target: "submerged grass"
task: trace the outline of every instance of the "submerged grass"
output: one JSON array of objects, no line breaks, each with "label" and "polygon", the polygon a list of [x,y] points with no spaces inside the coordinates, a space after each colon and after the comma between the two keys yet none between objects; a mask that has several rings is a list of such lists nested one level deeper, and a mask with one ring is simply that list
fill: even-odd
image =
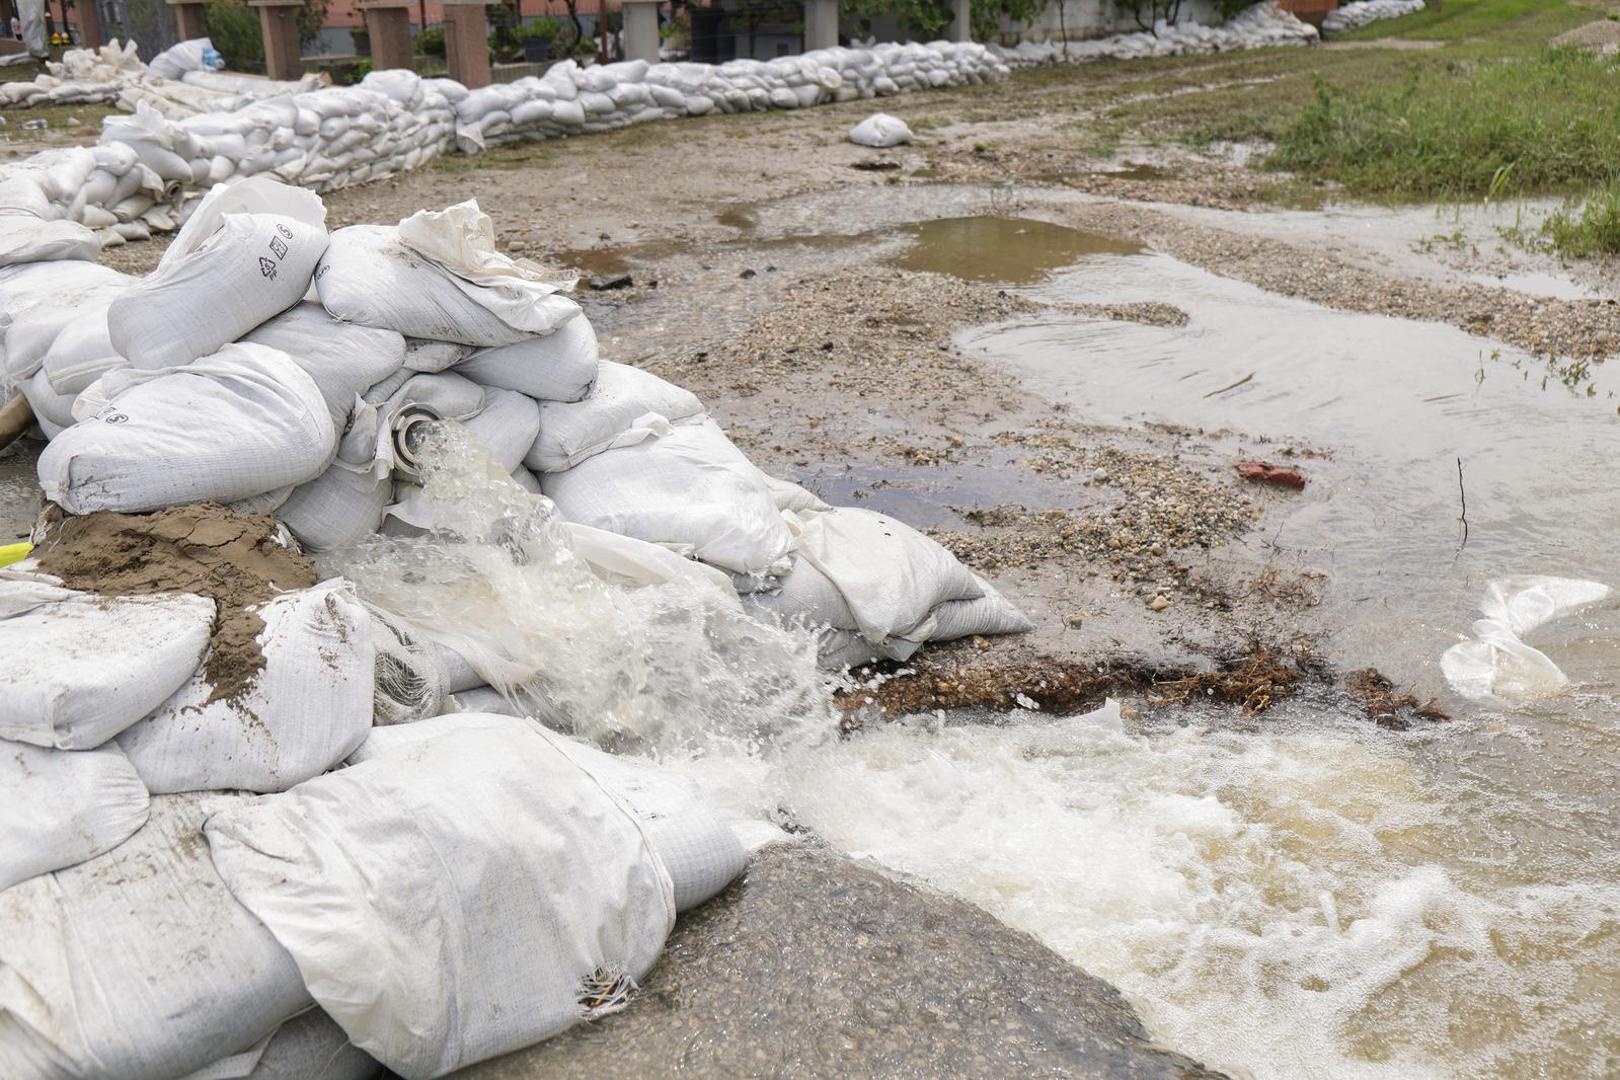
[{"label": "submerged grass", "polygon": [[1315,100],[1281,133],[1267,165],[1337,182],[1353,193],[1373,196],[1454,198],[1563,191],[1609,180],[1620,160],[1620,64],[1613,58],[1549,47],[1531,56],[1415,65],[1400,85],[1347,92],[1319,78]]},{"label": "submerged grass", "polygon": [[1579,206],[1557,211],[1544,221],[1541,230],[1541,239],[1561,255],[1578,258],[1606,255],[1620,255],[1620,181],[1611,180]]}]

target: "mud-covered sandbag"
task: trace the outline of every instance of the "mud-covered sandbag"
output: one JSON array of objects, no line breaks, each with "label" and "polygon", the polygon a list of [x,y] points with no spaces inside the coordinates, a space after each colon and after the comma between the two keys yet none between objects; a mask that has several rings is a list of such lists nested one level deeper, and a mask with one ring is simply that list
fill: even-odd
[{"label": "mud-covered sandbag", "polygon": [[484,386],[516,391],[534,399],[576,403],[588,394],[597,377],[598,365],[598,341],[588,319],[581,315],[565,322],[553,333],[502,347],[480,351],[456,365],[456,372]]},{"label": "mud-covered sandbag", "polygon": [[87,417],[53,440],[38,460],[39,479],[47,497],[76,515],[104,509],[137,512],[209,499],[227,504],[318,476],[335,451],[336,438],[330,413],[315,381],[284,354],[255,344],[230,344],[212,355],[170,371],[116,370],[79,395],[74,414]]},{"label": "mud-covered sandbag", "polygon": [[295,957],[308,990],[359,1047],[407,1080],[430,1077],[542,1040],[594,1015],[622,1006],[628,983],[650,970],[675,919],[671,882],[635,819],[532,721],[496,717],[500,725],[415,737],[412,724],[375,728],[351,765],[285,792],[215,814],[206,829],[213,860],[231,890]]},{"label": "mud-covered sandbag", "polygon": [[[562,472],[623,441],[640,418],[652,413],[676,423],[702,414],[704,406],[694,394],[642,369],[605,361],[599,363],[597,376],[589,394],[579,402],[541,401],[541,432],[524,463],[536,473]],[[636,432],[631,439],[637,442],[645,433]]]},{"label": "mud-covered sandbag", "polygon": [[405,339],[395,331],[346,323],[332,318],[319,303],[304,302],[291,308],[247,333],[241,340],[283,352],[311,376],[320,390],[338,430],[344,428],[357,397],[402,367],[405,353]]},{"label": "mud-covered sandbag", "polygon": [[81,751],[58,750],[0,740],[0,891],[35,875],[74,865],[117,846],[142,826],[148,815],[149,793],[116,745]]},{"label": "mud-covered sandbag", "polygon": [[348,756],[364,738],[372,723],[375,655],[370,618],[348,582],[334,578],[309,589],[281,594],[258,607],[265,626],[257,638],[264,666],[241,695],[215,700],[215,688],[201,671],[154,712],[118,735],[118,742],[150,791],[160,793],[205,790],[281,791],[329,769]]},{"label": "mud-covered sandbag", "polygon": [[302,300],[328,240],[324,229],[285,215],[267,214],[227,214],[218,230],[190,254],[156,270],[108,307],[108,329],[113,346],[135,367],[150,370],[177,366],[209,355]]},{"label": "mud-covered sandbag", "polygon": [[336,230],[314,278],[321,302],[336,319],[395,330],[408,337],[486,347],[508,345],[553,328],[578,314],[577,304],[552,290],[537,296],[527,291],[478,286],[497,307],[494,311],[458,277],[403,243],[397,227],[362,225]]},{"label": "mud-covered sandbag", "polygon": [[356,406],[339,446],[337,456],[321,475],[295,488],[275,513],[308,551],[318,552],[349,545],[376,531],[392,498],[393,484],[386,464],[378,464],[379,411],[376,406],[362,402]]},{"label": "mud-covered sandbag", "polygon": [[0,1075],[10,1080],[93,1078],[108,1080],[172,1080],[257,1044],[285,1021],[313,1004],[292,958],[258,919],[233,898],[216,871],[201,829],[205,819],[252,797],[212,793],[155,798],[146,825],[113,850],[73,867],[31,879],[0,893]]},{"label": "mud-covered sandbag", "polygon": [[594,455],[565,472],[548,472],[541,477],[543,490],[566,520],[651,542],[683,546],[703,562],[740,574],[761,574],[774,569],[793,547],[793,536],[774,503],[764,474],[741,453],[711,420],[672,426],[660,420],[643,440]]},{"label": "mud-covered sandbag", "polygon": [[90,749],[101,745],[157,707],[192,676],[206,649],[215,613],[213,601],[194,595],[106,597],[62,588],[20,572],[0,573],[0,738],[58,749]]}]

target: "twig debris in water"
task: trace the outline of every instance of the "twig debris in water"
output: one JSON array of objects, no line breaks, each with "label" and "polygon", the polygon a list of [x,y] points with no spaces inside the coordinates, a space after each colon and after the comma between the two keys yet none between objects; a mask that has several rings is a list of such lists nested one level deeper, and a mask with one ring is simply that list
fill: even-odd
[{"label": "twig debris in water", "polygon": [[1241,386],[1249,382],[1255,377],[1255,373],[1251,372],[1238,380],[1224,387],[1205,394],[1204,398],[1209,398],[1223,394],[1231,390]]}]

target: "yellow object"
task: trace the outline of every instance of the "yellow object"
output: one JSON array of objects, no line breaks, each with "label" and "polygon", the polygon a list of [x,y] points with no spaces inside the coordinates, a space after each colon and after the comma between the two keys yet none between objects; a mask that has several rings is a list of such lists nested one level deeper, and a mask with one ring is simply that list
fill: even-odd
[{"label": "yellow object", "polygon": [[28,557],[32,550],[32,543],[24,542],[5,545],[0,545],[0,567],[4,567],[20,561]]}]

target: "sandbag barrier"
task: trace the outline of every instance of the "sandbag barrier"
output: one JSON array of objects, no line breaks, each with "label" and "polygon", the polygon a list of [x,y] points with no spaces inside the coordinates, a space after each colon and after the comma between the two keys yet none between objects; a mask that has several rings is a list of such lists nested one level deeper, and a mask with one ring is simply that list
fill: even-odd
[{"label": "sandbag barrier", "polygon": [[1267,1],[1249,8],[1221,25],[1209,26],[1187,21],[1170,26],[1162,20],[1150,31],[1135,32],[1082,41],[1025,42],[1013,47],[988,46],[994,56],[1012,69],[1062,63],[1080,63],[1106,59],[1134,59],[1209,54],[1282,46],[1295,46],[1315,44],[1320,38],[1316,28]]},{"label": "sandbag barrier", "polygon": [[1357,0],[1329,12],[1323,21],[1322,30],[1324,35],[1346,32],[1384,19],[1393,18],[1419,11],[1425,7],[1424,0]]},{"label": "sandbag barrier", "polygon": [[[153,272],[138,280],[79,257],[0,267],[0,326],[7,383],[23,389],[50,441],[36,464],[47,500],[33,556],[0,571],[0,1075],[10,1080],[171,1080],[176,1076],[374,1078],[384,1067],[407,1080],[442,1076],[629,1006],[680,912],[709,900],[744,871],[746,848],[688,777],[552,730],[635,737],[642,676],[662,724],[701,727],[716,703],[681,691],[732,671],[728,689],[782,682],[794,717],[815,711],[816,669],[909,657],[926,642],[1031,629],[1019,611],[933,539],[867,508],[835,507],[752,464],[692,393],[642,369],[601,360],[592,326],[568,293],[574,278],[497,251],[492,221],[473,202],[328,233],[319,196],[259,175],[205,194]],[[660,669],[671,641],[643,630],[669,624],[688,650]],[[601,675],[622,654],[649,665],[647,675]],[[751,740],[760,706],[743,701]]]},{"label": "sandbag barrier", "polygon": [[939,43],[827,49],[769,61],[738,60],[719,65],[633,61],[583,68],[569,60],[555,65],[544,75],[472,91],[447,78],[422,79],[405,69],[369,73],[357,86],[299,92],[172,120],[153,104],[149,90],[133,96],[134,114],[105,118],[98,146],[47,151],[0,170],[0,266],[56,257],[91,258],[99,245],[112,246],[178,227],[197,197],[214,185],[262,175],[323,193],[412,169],[453,148],[473,154],[493,144],[612,130],[639,122],[695,115],[800,107],[942,87],[979,84],[1006,76],[1008,68],[977,43]]}]

